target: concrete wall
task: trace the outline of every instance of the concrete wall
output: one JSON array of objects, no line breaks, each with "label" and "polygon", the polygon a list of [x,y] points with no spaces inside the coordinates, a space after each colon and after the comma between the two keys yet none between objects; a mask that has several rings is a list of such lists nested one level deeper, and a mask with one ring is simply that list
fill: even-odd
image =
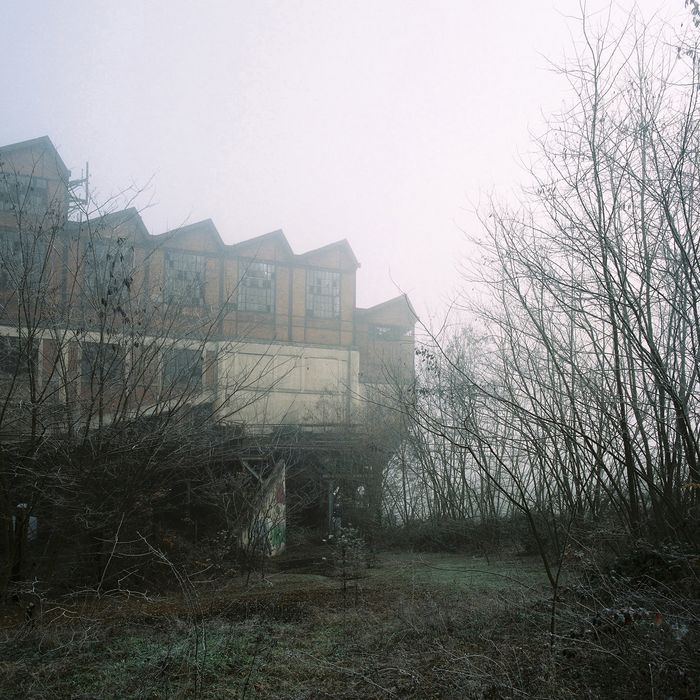
[{"label": "concrete wall", "polygon": [[337,423],[347,419],[359,404],[359,352],[350,349],[307,347],[297,345],[245,343],[222,343],[219,348],[218,386],[217,397],[227,421],[256,425]]},{"label": "concrete wall", "polygon": [[257,503],[251,504],[253,513],[240,534],[240,545],[251,554],[256,552],[275,556],[284,550],[286,543],[286,470],[284,461],[280,461],[275,466],[272,474],[267,481],[261,483]]}]

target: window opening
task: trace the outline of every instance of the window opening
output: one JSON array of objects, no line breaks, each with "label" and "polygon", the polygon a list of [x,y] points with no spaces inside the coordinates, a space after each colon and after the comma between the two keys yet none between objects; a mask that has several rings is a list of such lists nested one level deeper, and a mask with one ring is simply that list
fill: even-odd
[{"label": "window opening", "polygon": [[27,175],[18,175],[7,174],[0,177],[0,211],[26,211],[39,212],[48,210],[48,179]]},{"label": "window opening", "polygon": [[165,282],[166,290],[171,301],[176,301],[191,306],[196,306],[204,304],[205,298],[205,281],[206,257],[187,253],[176,253],[169,251],[166,254],[166,269]]},{"label": "window opening", "polygon": [[202,383],[203,365],[201,352],[198,350],[182,348],[170,348],[165,352],[163,370],[163,383],[166,388],[175,386],[199,389]]},{"label": "window opening", "polygon": [[108,301],[115,302],[125,295],[129,293],[132,281],[134,250],[125,238],[107,239],[100,239],[96,238],[88,243],[84,258],[85,278],[88,290],[105,306]]},{"label": "window opening", "polygon": [[245,267],[238,291],[238,310],[243,311],[267,313],[274,311],[274,284],[275,274],[274,265],[260,262],[250,262]]},{"label": "window opening", "polygon": [[312,270],[307,273],[307,315],[322,318],[338,318],[340,314],[340,274],[336,272]]},{"label": "window opening", "polygon": [[110,343],[87,342],[81,346],[81,374],[84,381],[110,384],[123,382],[125,375],[125,349],[118,345]]}]

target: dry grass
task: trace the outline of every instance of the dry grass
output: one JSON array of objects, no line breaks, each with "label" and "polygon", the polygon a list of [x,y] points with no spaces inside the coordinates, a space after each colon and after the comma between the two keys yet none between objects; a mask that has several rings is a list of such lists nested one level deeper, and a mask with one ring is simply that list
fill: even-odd
[{"label": "dry grass", "polygon": [[681,639],[670,623],[644,620],[608,629],[588,629],[587,620],[595,603],[572,587],[565,590],[557,621],[557,638],[549,636],[550,597],[537,561],[526,559],[484,560],[456,555],[418,555],[390,553],[379,556],[378,566],[361,579],[350,581],[344,594],[339,579],[288,569],[245,587],[240,579],[198,584],[195,606],[177,595],[154,598],[107,598],[46,605],[33,626],[6,614],[0,632],[0,695],[5,698],[295,698],[519,698],[695,697],[698,687],[694,663],[698,632],[692,623]]}]

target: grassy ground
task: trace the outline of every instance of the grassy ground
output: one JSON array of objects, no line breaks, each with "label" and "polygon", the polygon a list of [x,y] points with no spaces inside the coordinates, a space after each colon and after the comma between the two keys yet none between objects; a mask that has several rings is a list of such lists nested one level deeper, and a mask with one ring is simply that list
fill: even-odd
[{"label": "grassy ground", "polygon": [[681,636],[670,624],[645,620],[588,633],[584,622],[594,606],[567,587],[555,617],[555,638],[550,636],[551,596],[538,561],[516,558],[487,561],[465,556],[385,553],[355,581],[326,576],[329,570],[319,563],[270,573],[266,580],[231,580],[195,583],[182,594],[151,599],[116,597],[45,604],[35,623],[27,624],[12,610],[0,618],[0,697],[5,698],[367,698],[520,698],[695,697],[697,668],[693,667],[697,637],[694,629]]}]

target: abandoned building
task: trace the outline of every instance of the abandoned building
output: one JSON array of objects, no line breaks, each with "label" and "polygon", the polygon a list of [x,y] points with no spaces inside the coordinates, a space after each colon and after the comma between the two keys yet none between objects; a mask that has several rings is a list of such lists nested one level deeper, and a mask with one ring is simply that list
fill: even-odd
[{"label": "abandoned building", "polygon": [[[8,400],[0,431],[7,441],[31,435],[81,435],[110,426],[163,425],[186,406],[190,415],[204,416],[238,451],[235,460],[275,493],[275,518],[273,550],[281,546],[279,519],[284,517],[284,468],[287,464],[287,486],[317,481],[313,497],[297,496],[307,519],[331,520],[339,490],[333,470],[367,452],[367,440],[360,428],[368,404],[395,394],[394,389],[413,381],[415,312],[405,294],[367,309],[356,308],[356,272],[360,264],[345,239],[302,253],[294,253],[282,230],[227,244],[211,220],[189,224],[157,235],[149,234],[136,208],[107,212],[95,208],[87,195],[86,179],[74,181],[48,136],[0,147],[0,378]],[[361,497],[367,489],[360,483],[354,496]],[[309,477],[308,465],[314,463],[314,477]]]}]

